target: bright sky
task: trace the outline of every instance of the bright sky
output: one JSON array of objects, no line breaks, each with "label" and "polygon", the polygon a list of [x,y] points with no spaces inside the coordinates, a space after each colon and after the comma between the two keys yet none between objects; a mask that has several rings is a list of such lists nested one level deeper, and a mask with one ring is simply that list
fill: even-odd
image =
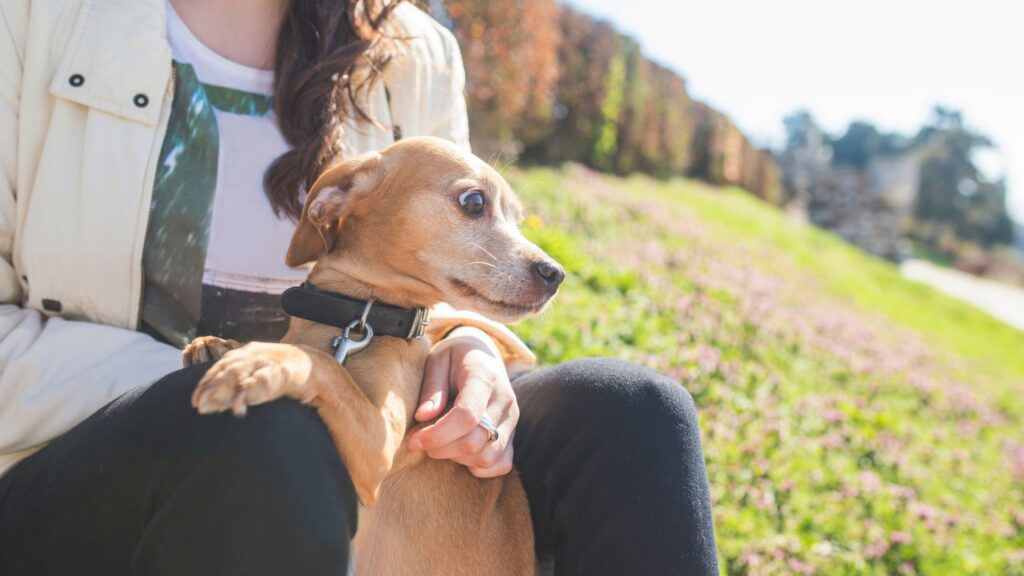
[{"label": "bright sky", "polygon": [[617,28],[639,40],[649,57],[680,72],[686,78],[691,94],[728,114],[756,143],[776,145],[782,141],[782,116],[802,106],[810,110],[827,131],[840,133],[852,119],[865,119],[885,130],[913,134],[929,116],[935,102],[961,109],[968,125],[993,138],[1001,152],[982,159],[987,172],[1008,175],[1011,211],[1018,222],[1024,222],[1024,32],[1024,3],[1017,0],[860,0],[853,2],[810,0],[568,0],[569,4],[613,22]]}]

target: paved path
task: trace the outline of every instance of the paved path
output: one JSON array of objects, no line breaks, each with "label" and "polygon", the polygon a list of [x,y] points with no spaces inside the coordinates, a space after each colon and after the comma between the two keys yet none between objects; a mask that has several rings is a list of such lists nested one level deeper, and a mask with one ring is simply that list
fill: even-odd
[{"label": "paved path", "polygon": [[906,278],[928,284],[941,292],[969,303],[1002,321],[1024,331],[1024,289],[980,278],[953,269],[943,268],[923,260],[909,259],[900,265],[901,274]]}]

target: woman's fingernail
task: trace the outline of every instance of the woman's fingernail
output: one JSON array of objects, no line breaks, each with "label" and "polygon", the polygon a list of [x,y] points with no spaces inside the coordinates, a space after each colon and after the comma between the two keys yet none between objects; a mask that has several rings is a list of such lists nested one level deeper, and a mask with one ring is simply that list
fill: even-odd
[{"label": "woman's fingernail", "polygon": [[408,441],[407,445],[410,450],[418,451],[422,449],[422,444],[417,438],[412,438]]}]

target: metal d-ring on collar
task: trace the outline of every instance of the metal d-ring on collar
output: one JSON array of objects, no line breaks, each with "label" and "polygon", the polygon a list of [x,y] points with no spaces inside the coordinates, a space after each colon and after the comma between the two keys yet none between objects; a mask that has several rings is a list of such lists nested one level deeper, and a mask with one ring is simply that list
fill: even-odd
[{"label": "metal d-ring on collar", "polygon": [[[373,298],[367,301],[360,318],[354,320],[345,328],[342,336],[335,336],[331,342],[332,347],[336,348],[335,358],[338,363],[343,365],[349,355],[360,351],[369,345],[373,337],[373,329],[367,322],[368,315],[374,303]],[[363,339],[358,340],[354,340],[350,338],[350,334],[353,329],[364,333]]]}]

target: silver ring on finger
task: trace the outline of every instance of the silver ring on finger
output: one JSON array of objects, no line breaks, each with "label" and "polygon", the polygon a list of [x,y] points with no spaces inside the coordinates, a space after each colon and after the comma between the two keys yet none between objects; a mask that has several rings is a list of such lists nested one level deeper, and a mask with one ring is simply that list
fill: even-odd
[{"label": "silver ring on finger", "polygon": [[491,420],[488,415],[484,414],[479,422],[479,426],[485,429],[488,433],[488,445],[498,440],[500,436],[499,432]]}]

